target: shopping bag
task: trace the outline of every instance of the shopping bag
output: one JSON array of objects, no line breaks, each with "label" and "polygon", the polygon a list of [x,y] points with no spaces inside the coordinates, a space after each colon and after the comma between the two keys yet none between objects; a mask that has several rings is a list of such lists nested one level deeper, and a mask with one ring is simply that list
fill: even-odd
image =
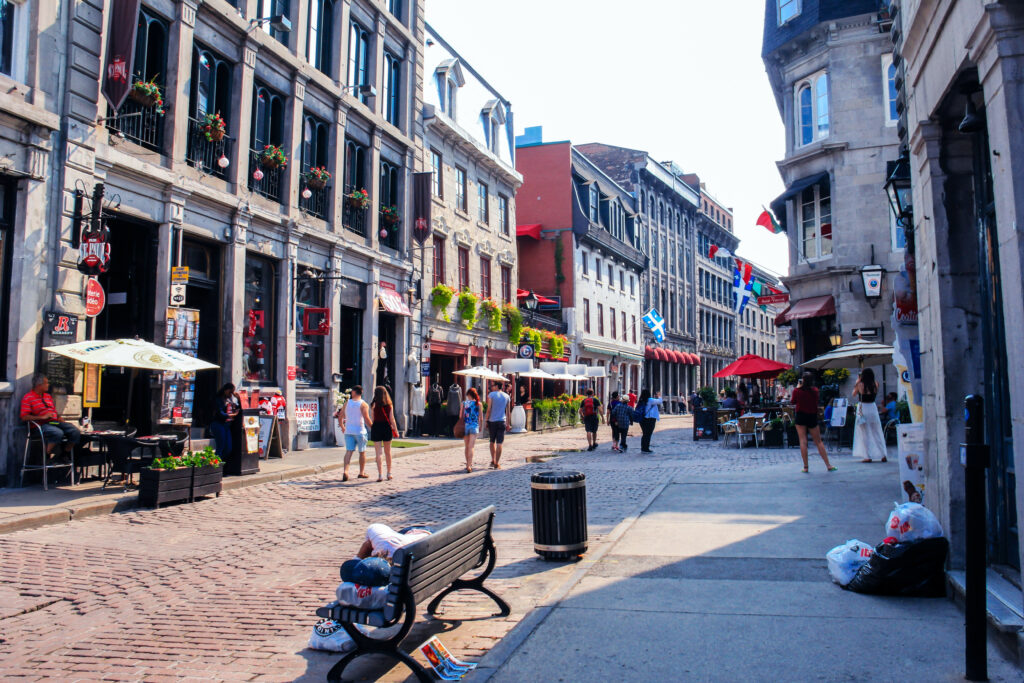
[{"label": "shopping bag", "polygon": [[465,435],[465,421],[463,417],[460,417],[456,423],[453,428],[453,436],[456,438],[463,438]]},{"label": "shopping bag", "polygon": [[870,545],[858,540],[849,540],[844,544],[830,550],[826,555],[829,572],[833,581],[841,586],[846,586],[856,575],[861,566],[867,563],[874,552],[874,548]]},{"label": "shopping bag", "polygon": [[314,625],[313,630],[308,642],[308,647],[312,649],[343,653],[351,651],[355,648],[355,643],[344,629],[339,622],[329,619],[321,619]]},{"label": "shopping bag", "polygon": [[909,502],[896,505],[889,517],[886,526],[886,535],[893,536],[900,542],[905,542],[939,537],[943,537],[943,530],[936,516],[924,506],[918,503]]}]

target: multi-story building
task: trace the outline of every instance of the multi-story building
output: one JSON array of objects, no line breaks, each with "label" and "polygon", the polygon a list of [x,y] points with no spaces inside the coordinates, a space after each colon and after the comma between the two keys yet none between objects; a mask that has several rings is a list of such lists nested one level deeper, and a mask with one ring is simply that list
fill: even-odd
[{"label": "multi-story building", "polygon": [[[777,164],[787,190],[770,204],[789,237],[790,268],[783,280],[791,295],[790,306],[779,315],[778,324],[792,326],[797,341],[796,362],[804,361],[831,350],[830,335],[839,331],[846,342],[858,331],[866,339],[892,343],[889,307],[875,305],[892,294],[892,277],[881,277],[880,298],[864,289],[861,270],[872,265],[883,272],[895,272],[903,261],[904,235],[878,188],[885,179],[887,161],[897,156],[896,115],[892,93],[891,44],[878,19],[879,0],[766,0],[762,55],[785,129],[785,157]],[[891,388],[893,373],[879,371],[882,385]]]},{"label": "multi-story building", "polygon": [[645,313],[654,308],[665,321],[664,342],[658,343],[647,325],[642,326],[645,357],[643,386],[662,392],[668,412],[682,410],[687,395],[695,386],[695,367],[698,363],[695,316],[694,258],[695,230],[699,193],[682,179],[683,174],[673,162],[656,162],[647,152],[598,143],[578,145],[579,150],[633,196],[636,203],[639,246],[648,256],[648,267],[641,275],[641,310]]},{"label": "multi-story building", "polygon": [[[924,426],[924,503],[937,513],[951,542],[950,575],[961,586],[964,551],[965,488],[960,446],[965,440],[964,397],[972,393],[985,401],[984,435],[991,450],[987,468],[986,545],[990,616],[1002,621],[998,632],[1011,634],[1024,658],[1024,637],[1019,630],[1022,609],[1021,568],[1024,555],[1019,533],[1024,524],[1024,488],[1016,482],[1015,473],[1024,471],[1024,444],[1019,427],[1024,421],[1024,352],[1014,340],[1024,328],[1024,304],[1020,284],[1024,261],[1024,217],[1019,218],[1024,181],[1019,162],[1024,158],[1024,131],[1019,124],[1022,87],[1024,16],[1020,3],[973,0],[938,0],[926,3],[899,1],[894,23],[897,56],[894,90],[901,91],[896,109],[902,114],[899,127],[910,158],[893,175],[905,177],[912,188],[912,211],[907,211],[907,269],[911,286],[898,292],[898,312],[915,311],[920,345],[921,393],[910,400],[921,408]],[[884,158],[894,162],[895,150]],[[867,186],[877,194],[879,184]]]},{"label": "multi-story building", "polygon": [[[31,376],[36,367],[42,330],[46,322],[44,313],[65,308],[63,299],[53,297],[54,284],[59,277],[56,263],[63,249],[55,247],[70,231],[60,223],[61,191],[56,181],[61,166],[67,162],[62,127],[68,103],[60,94],[65,75],[67,46],[62,35],[54,30],[68,9],[52,3],[7,3],[0,14],[0,33],[4,38],[0,51],[0,167],[0,298],[0,348],[5,349],[0,369],[0,487],[17,483],[24,435],[19,418],[19,401],[31,387]],[[74,395],[74,376],[70,377],[70,392],[63,376],[55,378],[53,393],[59,411],[78,415],[82,405],[79,396]]]},{"label": "multi-story building", "polygon": [[[221,382],[233,381],[243,390],[281,388],[287,399],[291,436],[299,426],[316,443],[331,433],[332,389],[356,385],[390,384],[402,415],[409,400],[400,376],[410,349],[410,242],[405,220],[411,204],[409,175],[419,160],[417,123],[424,37],[422,2],[310,2],[268,5],[256,0],[231,4],[143,0],[136,17],[110,17],[102,3],[80,2],[70,14],[64,44],[52,47],[38,34],[25,59],[51,64],[49,50],[68,59],[67,74],[46,79],[63,89],[47,101],[65,103],[64,126],[56,138],[65,155],[48,180],[61,190],[59,215],[37,223],[39,232],[24,244],[52,245],[35,262],[48,263],[47,291],[38,304],[77,316],[84,315],[86,277],[75,268],[79,257],[75,197],[82,190],[87,201],[101,183],[110,248],[109,268],[96,277],[106,293],[106,306],[90,326],[79,324],[76,337],[140,337],[163,345],[187,321],[187,340],[201,357],[221,366],[176,386],[104,367],[99,407],[93,409],[93,420],[129,420],[143,431],[156,425],[173,394],[178,415],[202,427],[210,399]],[[68,396],[65,414],[76,416],[81,374],[48,356],[41,367],[59,378],[55,391]],[[189,267],[183,315],[168,307],[172,266]],[[126,27],[136,35],[133,60],[121,46]],[[24,344],[35,344],[36,325],[25,327]],[[303,424],[295,424],[294,408],[301,403]],[[41,231],[53,224],[51,239]]]},{"label": "multi-story building", "polygon": [[733,212],[709,193],[697,177],[692,174],[686,177],[700,192],[699,216],[696,225],[696,272],[697,292],[696,301],[698,332],[698,350],[700,361],[698,387],[711,386],[718,390],[724,381],[713,375],[737,358],[737,325],[733,290],[735,263],[734,257],[720,255],[710,256],[712,245],[734,255],[740,241],[732,231]]},{"label": "multi-story building", "polygon": [[[737,318],[737,328],[738,336],[737,355],[755,354],[765,358],[788,363],[788,357],[778,358],[778,337],[775,325],[776,307],[768,304],[762,309],[752,297],[745,309]],[[752,276],[756,281],[776,288],[779,284],[777,276],[753,263]]]},{"label": "multi-story building", "polygon": [[[439,381],[446,388],[453,383],[453,372],[469,365],[492,365],[497,370],[501,359],[513,357],[515,348],[505,329],[489,330],[489,318],[479,310],[486,300],[499,307],[506,304],[516,305],[518,283],[515,194],[523,179],[516,170],[511,104],[428,24],[426,34],[423,126],[425,163],[432,171],[433,216],[431,258],[426,267],[428,288],[443,284],[456,290],[455,299],[444,311],[425,302],[422,312],[427,319],[424,348],[429,356],[431,381]],[[477,323],[468,322],[455,313],[457,299],[464,290],[477,298]]]},{"label": "multi-story building", "polygon": [[539,129],[527,129],[527,136],[517,138],[517,168],[524,177],[517,211],[522,225],[532,227],[522,231],[518,243],[521,287],[559,298],[572,346],[571,357],[577,363],[605,368],[607,378],[597,381],[598,392],[604,401],[611,391],[639,390],[643,349],[641,298],[641,276],[649,262],[640,249],[634,197],[568,141],[543,143]]}]

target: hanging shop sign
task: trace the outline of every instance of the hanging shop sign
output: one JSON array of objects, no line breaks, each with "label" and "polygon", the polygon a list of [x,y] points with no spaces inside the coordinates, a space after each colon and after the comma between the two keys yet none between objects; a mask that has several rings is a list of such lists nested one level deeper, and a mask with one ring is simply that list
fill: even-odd
[{"label": "hanging shop sign", "polygon": [[112,0],[110,7],[110,17],[105,67],[103,75],[103,95],[114,110],[120,109],[132,86],[133,62],[139,16],[140,0]]},{"label": "hanging shop sign", "polygon": [[106,295],[102,287],[95,278],[89,278],[86,285],[85,306],[85,312],[88,317],[94,317],[100,314],[104,308],[106,303]]},{"label": "hanging shop sign", "polygon": [[320,308],[308,307],[303,310],[303,319],[302,324],[303,334],[310,336],[314,335],[321,336],[329,335],[330,327],[330,309],[326,308]]},{"label": "hanging shop sign", "polygon": [[110,256],[109,231],[100,221],[94,221],[91,228],[82,232],[79,250],[79,260],[76,268],[85,275],[95,276],[106,272],[109,268]]},{"label": "hanging shop sign", "polygon": [[413,237],[421,247],[430,235],[431,211],[431,188],[433,173],[428,172],[413,173]]},{"label": "hanging shop sign", "polygon": [[46,330],[49,334],[51,339],[66,339],[75,340],[77,336],[78,317],[61,311],[48,311],[44,314]]},{"label": "hanging shop sign", "polygon": [[789,293],[781,293],[779,294],[774,294],[761,296],[757,298],[757,303],[759,306],[764,305],[783,304],[789,302],[790,298]]},{"label": "hanging shop sign", "polygon": [[518,358],[525,359],[533,359],[535,355],[535,349],[533,345],[528,343],[523,343],[519,345],[517,353]]}]

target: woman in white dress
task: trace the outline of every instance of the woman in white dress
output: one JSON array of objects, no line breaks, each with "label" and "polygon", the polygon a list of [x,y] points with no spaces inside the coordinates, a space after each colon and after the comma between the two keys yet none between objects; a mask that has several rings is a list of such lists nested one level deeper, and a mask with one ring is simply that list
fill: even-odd
[{"label": "woman in white dress", "polygon": [[878,387],[872,369],[863,369],[853,390],[853,396],[859,399],[854,435],[853,452],[854,457],[859,458],[861,462],[872,462],[877,458],[882,462],[886,462],[886,445],[876,402]]}]

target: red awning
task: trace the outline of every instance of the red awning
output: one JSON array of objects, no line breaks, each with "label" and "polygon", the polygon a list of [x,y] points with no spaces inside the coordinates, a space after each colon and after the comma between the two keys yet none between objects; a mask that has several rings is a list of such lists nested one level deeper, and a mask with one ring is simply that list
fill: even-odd
[{"label": "red awning", "polygon": [[517,237],[530,237],[537,240],[541,240],[541,232],[542,224],[526,224],[524,225],[517,225]]},{"label": "red awning", "polygon": [[[558,301],[545,297],[535,293],[535,295],[537,298],[538,304],[546,304],[557,305],[560,303]],[[530,291],[521,289],[517,289],[517,299],[521,299],[529,296]]]},{"label": "red awning", "polygon": [[693,359],[693,364],[698,366],[701,365],[701,360],[699,355],[695,354],[691,354],[691,358]]},{"label": "red awning", "polygon": [[404,301],[399,293],[392,289],[381,287],[378,294],[381,307],[386,311],[393,314],[412,317],[412,313],[408,306]]},{"label": "red awning", "polygon": [[674,351],[670,351],[672,358],[673,362],[680,364],[685,363],[686,360],[681,352],[672,350]]},{"label": "red awning", "polygon": [[644,355],[645,359],[651,360],[655,360],[657,357],[655,351],[657,350],[649,346],[645,346]]},{"label": "red awning", "polygon": [[693,355],[687,352],[680,352],[684,359],[682,363],[690,365],[694,364]]},{"label": "red awning", "polygon": [[828,295],[800,299],[792,304],[784,311],[777,316],[775,322],[776,326],[787,324],[794,320],[821,317],[836,314],[834,296]]},{"label": "red awning", "polygon": [[655,349],[656,358],[661,361],[669,361],[668,355],[665,349]]}]

